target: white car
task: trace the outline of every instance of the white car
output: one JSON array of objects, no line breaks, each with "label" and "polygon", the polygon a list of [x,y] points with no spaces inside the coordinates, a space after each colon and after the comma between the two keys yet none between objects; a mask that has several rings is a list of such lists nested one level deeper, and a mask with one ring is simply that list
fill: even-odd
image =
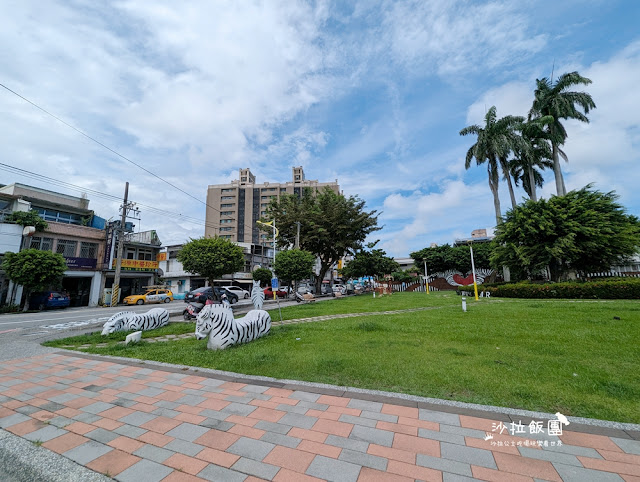
[{"label": "white car", "polygon": [[341,284],[334,284],[332,288],[332,290],[334,293],[339,292],[344,295],[346,292],[347,291],[345,286]]},{"label": "white car", "polygon": [[224,288],[233,293],[237,295],[239,299],[248,299],[250,296],[250,292],[238,286],[224,286]]}]

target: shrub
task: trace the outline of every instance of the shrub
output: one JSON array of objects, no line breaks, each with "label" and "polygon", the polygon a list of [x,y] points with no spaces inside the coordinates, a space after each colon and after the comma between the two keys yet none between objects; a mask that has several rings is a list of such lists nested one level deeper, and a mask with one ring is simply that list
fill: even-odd
[{"label": "shrub", "polygon": [[[490,292],[492,297],[542,299],[546,298],[561,299],[640,299],[640,278],[628,278],[620,280],[615,280],[580,282],[545,283],[541,284],[521,282],[521,283],[504,284],[497,286],[478,286],[479,291]],[[473,286],[461,288],[459,290],[473,293]]]}]

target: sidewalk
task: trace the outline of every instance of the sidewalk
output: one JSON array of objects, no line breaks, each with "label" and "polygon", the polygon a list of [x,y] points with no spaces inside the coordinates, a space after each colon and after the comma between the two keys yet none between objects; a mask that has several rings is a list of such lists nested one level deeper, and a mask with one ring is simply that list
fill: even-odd
[{"label": "sidewalk", "polygon": [[[289,481],[333,480],[340,481],[444,481],[489,480],[522,481],[544,480],[561,481],[640,481],[640,432],[637,427],[609,428],[570,424],[561,436],[525,433],[513,435],[492,430],[502,421],[506,427],[520,419],[525,428],[533,419],[496,412],[488,419],[487,414],[454,406],[437,406],[415,397],[331,388],[311,384],[249,379],[181,367],[103,358],[70,352],[60,352],[4,362],[0,369],[0,428],[33,443],[38,451],[50,450],[96,472],[123,481],[245,481],[260,480]],[[7,448],[3,442],[11,437],[0,429],[0,453]],[[494,437],[485,441],[488,431]]]}]

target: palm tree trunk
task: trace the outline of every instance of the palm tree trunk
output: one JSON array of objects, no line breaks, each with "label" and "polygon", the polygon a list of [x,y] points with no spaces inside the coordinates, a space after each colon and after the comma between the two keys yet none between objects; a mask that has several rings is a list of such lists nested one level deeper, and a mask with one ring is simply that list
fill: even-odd
[{"label": "palm tree trunk", "polygon": [[494,206],[496,217],[497,226],[502,223],[500,201],[498,193],[498,183],[493,183],[490,175],[489,180],[489,184],[491,191],[493,195]]},{"label": "palm tree trunk", "polygon": [[564,196],[566,193],[566,191],[563,177],[559,160],[558,147],[555,142],[552,142],[553,164],[553,168],[555,177],[557,196]]},{"label": "palm tree trunk", "polygon": [[507,182],[508,187],[511,201],[512,205],[512,209],[516,207],[516,201],[510,174],[506,160],[502,159],[501,158],[500,163],[503,174]]},{"label": "palm tree trunk", "polygon": [[537,197],[535,180],[534,175],[533,168],[530,164],[527,168],[529,180],[530,193],[530,199],[535,202],[537,201]]}]

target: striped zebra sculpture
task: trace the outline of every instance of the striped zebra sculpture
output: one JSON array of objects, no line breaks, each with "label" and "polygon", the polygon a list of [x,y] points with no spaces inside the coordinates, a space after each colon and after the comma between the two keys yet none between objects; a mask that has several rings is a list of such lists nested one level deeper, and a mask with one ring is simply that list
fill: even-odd
[{"label": "striped zebra sculpture", "polygon": [[161,327],[167,325],[169,321],[169,312],[163,308],[154,308],[143,314],[138,314],[134,312],[128,311],[119,312],[112,316],[103,326],[102,336],[119,331],[128,331],[137,330],[145,331]]},{"label": "striped zebra sculpture", "polygon": [[195,335],[197,339],[201,340],[209,336],[207,348],[211,350],[220,350],[236,344],[247,343],[267,334],[271,326],[271,319],[269,313],[263,310],[250,310],[243,318],[235,319],[232,308],[227,303],[205,305],[197,316]]}]

